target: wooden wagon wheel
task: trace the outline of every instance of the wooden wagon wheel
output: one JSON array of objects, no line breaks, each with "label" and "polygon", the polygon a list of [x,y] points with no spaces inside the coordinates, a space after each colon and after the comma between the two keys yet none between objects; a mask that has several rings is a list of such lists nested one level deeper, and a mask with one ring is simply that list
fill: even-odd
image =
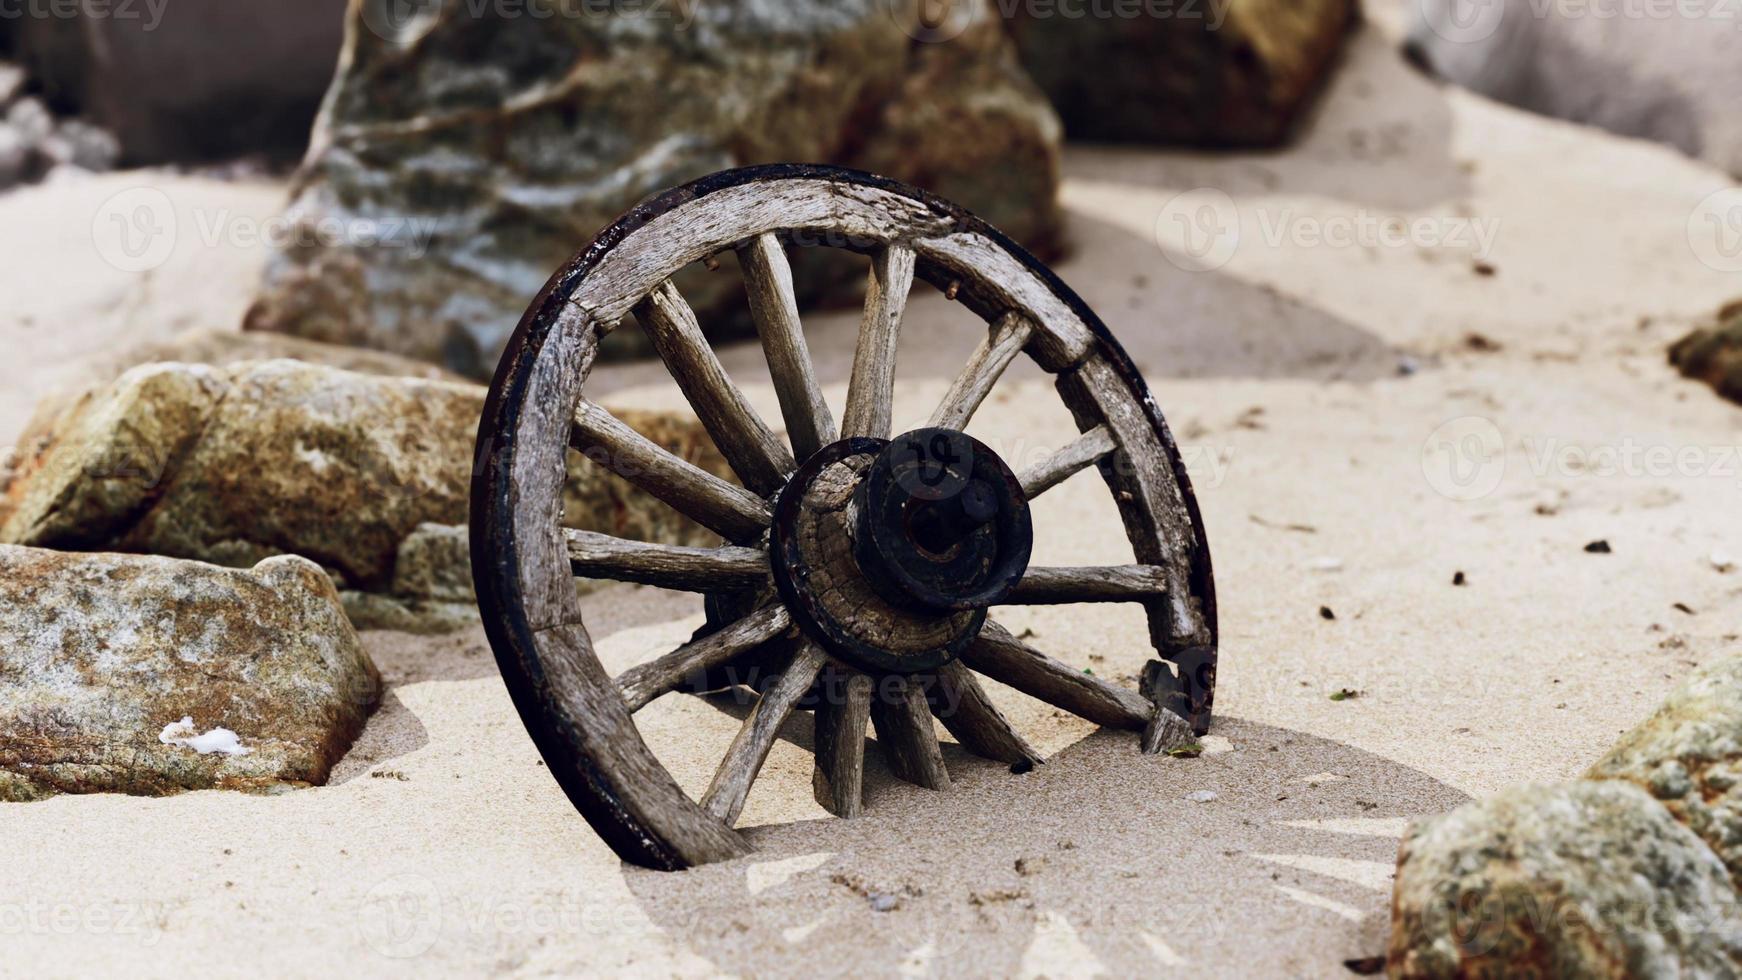
[{"label": "wooden wagon wheel", "polygon": [[[1022,770],[1040,760],[981,689],[978,673],[1102,725],[1142,731],[1147,752],[1209,727],[1215,668],[1215,595],[1202,523],[1174,442],[1139,373],[1096,316],[1046,268],[983,221],[922,191],[870,175],[826,167],[772,166],[723,172],[661,195],[621,218],[552,278],[520,323],[494,379],[481,425],[472,506],[472,565],[484,622],[509,691],[550,770],[582,814],[625,860],[667,870],[743,855],[751,848],[732,827],[784,720],[803,705],[815,708],[816,797],[836,815],[858,813],[867,722],[896,775],[927,788],[948,785],[932,714],[970,751]],[[704,472],[646,439],[582,395],[601,338],[633,312],[743,486]],[[783,242],[795,236],[868,254],[872,269],[844,415],[838,427],[819,391],[799,321]],[[1067,666],[1010,634],[986,614],[990,605],[1141,602],[1156,652],[1137,693]],[[988,333],[922,431],[890,438],[896,340],[910,288],[918,276],[985,319]],[[711,624],[681,648],[612,679],[603,671],[581,622],[575,574],[706,594]],[[760,695],[700,803],[685,795],[638,734],[631,715],[665,692],[714,688],[754,675]],[[729,248],[736,250],[789,437],[781,441],[728,377],[670,277]],[[1095,568],[1029,568],[1029,501],[1088,465],[1097,465],[1120,511],[1138,564]],[[726,539],[717,549],[636,543],[561,526],[566,450],[572,446]],[[1007,366],[1023,352],[1051,374],[1082,435],[1019,476],[962,430]]]}]

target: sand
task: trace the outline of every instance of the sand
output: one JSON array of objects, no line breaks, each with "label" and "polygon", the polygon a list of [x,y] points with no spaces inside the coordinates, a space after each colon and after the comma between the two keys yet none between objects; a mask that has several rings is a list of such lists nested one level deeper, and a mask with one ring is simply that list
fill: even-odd
[{"label": "sand", "polygon": [[[392,693],[330,785],[271,798],[205,792],[158,800],[95,796],[0,807],[0,928],[9,970],[46,976],[118,971],[199,978],[261,968],[300,976],[357,969],[396,974],[649,974],[1344,976],[1341,960],[1383,950],[1393,855],[1405,822],[1510,784],[1574,777],[1694,666],[1738,650],[1742,572],[1720,573],[1711,553],[1742,555],[1742,412],[1666,368],[1663,347],[1719,303],[1742,293],[1742,278],[1700,263],[1689,241],[1689,216],[1725,178],[1668,150],[1522,114],[1415,77],[1394,55],[1395,10],[1381,4],[1302,144],[1284,153],[1228,156],[1073,148],[1064,195],[1077,251],[1058,267],[1134,352],[1186,449],[1214,552],[1224,629],[1217,726],[1202,759],[1141,758],[1131,736],[1101,733],[1001,688],[993,694],[1053,758],[1024,777],[945,748],[956,786],[940,795],[897,782],[871,754],[866,817],[832,820],[809,799],[808,726],[792,724],[753,791],[744,819],[756,856],[672,876],[624,866],[598,841],[547,776],[509,703],[479,629],[441,638],[367,634]],[[142,331],[164,334],[238,310],[261,250],[186,242],[148,281],[104,266],[77,232],[104,197],[143,179],[124,175],[0,198],[10,357],[0,367],[0,430],[14,430],[59,363]],[[663,651],[699,621],[693,598],[619,586],[587,598],[588,623],[611,670]],[[1005,617],[1050,652],[1107,676],[1130,676],[1147,656],[1135,612],[1064,607]],[[908,313],[897,421],[922,420],[974,340],[964,313],[925,295]],[[1037,503],[1037,563],[1129,560],[1103,487],[1085,475]],[[682,784],[699,792],[738,724],[734,706],[671,696],[639,716],[644,735]],[[1226,265],[1185,272],[1156,244],[1155,225],[1177,194],[1205,186],[1230,194],[1242,233]],[[1020,461],[1073,434],[1050,389],[1030,373],[1003,384],[970,430]],[[145,178],[188,208],[270,216],[280,188]],[[1392,218],[1429,219],[1413,244],[1315,245],[1310,233]],[[838,408],[854,317],[837,313],[808,321]],[[656,366],[600,374],[623,400],[670,403]],[[774,412],[749,346],[725,354],[764,411]],[[1460,223],[1497,229],[1490,251],[1448,240]]]}]

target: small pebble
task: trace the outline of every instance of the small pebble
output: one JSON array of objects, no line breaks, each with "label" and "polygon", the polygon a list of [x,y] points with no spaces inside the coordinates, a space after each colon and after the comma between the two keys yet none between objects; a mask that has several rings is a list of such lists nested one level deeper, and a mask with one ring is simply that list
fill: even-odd
[{"label": "small pebble", "polygon": [[1343,563],[1340,558],[1332,557],[1319,557],[1308,564],[1312,570],[1319,571],[1335,571],[1343,569]]},{"label": "small pebble", "polygon": [[1188,794],[1183,798],[1187,801],[1197,803],[1206,803],[1218,799],[1218,793],[1208,790],[1198,790]]},{"label": "small pebble", "polygon": [[1589,543],[1584,548],[1585,552],[1593,554],[1608,554],[1612,553],[1612,549],[1608,541],[1600,539]]},{"label": "small pebble", "polygon": [[1014,866],[1015,871],[1022,876],[1032,876],[1044,870],[1046,863],[1045,859],[1040,857],[1023,857],[1016,859]]},{"label": "small pebble", "polygon": [[1713,551],[1709,557],[1710,562],[1716,571],[1726,574],[1733,570],[1736,566],[1736,560],[1728,554],[1722,551]]},{"label": "small pebble", "polygon": [[1452,585],[1460,587],[1465,586],[1467,582],[1466,574],[1462,570],[1455,572],[1452,581]]},{"label": "small pebble", "polygon": [[1335,614],[1331,608],[1327,606],[1321,606],[1319,609],[1319,616],[1325,620],[1336,620]]},{"label": "small pebble", "polygon": [[873,911],[880,912],[886,912],[891,911],[899,907],[900,901],[898,896],[885,893],[874,893],[868,896],[868,901]]}]

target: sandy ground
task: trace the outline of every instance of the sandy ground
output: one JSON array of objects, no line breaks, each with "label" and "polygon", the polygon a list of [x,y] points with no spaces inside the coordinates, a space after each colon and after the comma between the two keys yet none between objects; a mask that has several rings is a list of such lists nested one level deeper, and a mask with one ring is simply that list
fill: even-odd
[{"label": "sandy ground", "polygon": [[[596,839],[544,771],[504,693],[479,630],[436,639],[367,635],[392,693],[330,786],[269,799],[207,792],[160,800],[97,796],[0,807],[0,929],[8,973],[224,976],[259,967],[289,973],[700,974],[1342,976],[1341,960],[1383,950],[1392,858],[1405,821],[1518,782],[1573,777],[1695,665],[1738,650],[1742,572],[1718,572],[1713,552],[1742,556],[1742,411],[1668,371],[1661,350],[1698,316],[1742,292],[1742,276],[1700,262],[1689,220],[1725,179],[1664,149],[1526,116],[1417,78],[1392,54],[1389,8],[1380,8],[1303,144],[1285,154],[1226,156],[1074,149],[1065,192],[1077,253],[1059,268],[1135,353],[1187,451],[1215,555],[1224,631],[1217,728],[1200,760],[1141,758],[1130,737],[1099,732],[1000,688],[994,695],[1053,758],[1024,777],[946,748],[955,788],[938,795],[895,781],[871,752],[867,816],[832,820],[809,799],[809,730],[793,723],[753,791],[744,820],[758,855],[671,876],[625,867]],[[12,430],[63,363],[127,337],[233,320],[263,250],[184,231],[222,209],[233,223],[270,217],[278,189],[122,175],[0,198],[1,315],[0,430]],[[675,645],[699,619],[692,598],[620,586],[586,599],[591,632],[613,671]],[[1147,656],[1135,612],[1066,607],[1004,616],[1054,654],[1108,676],[1130,676]],[[150,276],[111,268],[89,235],[111,194],[144,184],[163,190],[183,218],[175,253]],[[1086,475],[1041,498],[1036,562],[1063,564],[1129,560],[1104,488]],[[974,340],[964,313],[929,295],[909,309],[897,416],[921,420]],[[683,785],[700,792],[739,722],[736,705],[669,697],[639,716],[644,734]],[[1073,434],[1048,386],[1013,374],[971,429],[1019,463]],[[1162,247],[1183,191],[1225,191],[1240,233],[1212,235],[1212,271]],[[838,409],[854,318],[835,314],[809,322]],[[1312,234],[1396,218],[1420,224],[1410,243],[1316,241]],[[625,400],[670,401],[651,368],[600,374]],[[725,354],[772,416],[753,347]],[[1477,226],[1494,231],[1490,250],[1464,240]]]}]

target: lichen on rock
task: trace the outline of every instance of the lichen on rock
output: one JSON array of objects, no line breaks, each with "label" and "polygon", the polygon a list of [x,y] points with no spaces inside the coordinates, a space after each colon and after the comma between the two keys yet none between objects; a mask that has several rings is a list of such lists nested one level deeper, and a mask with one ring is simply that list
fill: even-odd
[{"label": "lichen on rock", "polygon": [[362,729],[380,694],[380,680],[321,568],[299,557],[276,557],[245,571],[153,556],[73,553],[0,545],[0,800],[33,800],[57,793],[110,792],[155,795],[210,788],[269,791],[322,783]]},{"label": "lichen on rock", "polygon": [[1735,976],[1742,968],[1742,905],[1723,865],[1707,846],[1646,792],[1625,782],[1606,781],[1522,787],[1413,824],[1400,848],[1387,972],[1401,978],[1492,976],[1545,977]]}]

